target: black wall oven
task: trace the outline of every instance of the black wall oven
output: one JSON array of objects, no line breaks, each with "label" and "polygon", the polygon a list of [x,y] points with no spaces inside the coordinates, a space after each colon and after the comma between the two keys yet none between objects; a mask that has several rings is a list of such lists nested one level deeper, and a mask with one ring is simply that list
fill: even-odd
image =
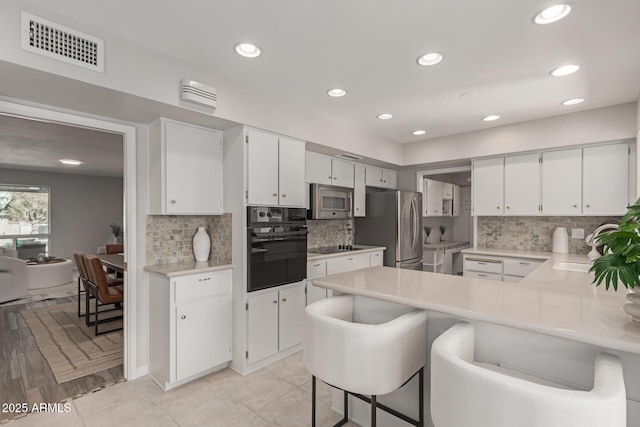
[{"label": "black wall oven", "polygon": [[248,275],[247,288],[248,292],[300,281],[306,278],[307,244],[306,210],[302,208],[262,207],[249,206],[247,210],[247,227]]}]

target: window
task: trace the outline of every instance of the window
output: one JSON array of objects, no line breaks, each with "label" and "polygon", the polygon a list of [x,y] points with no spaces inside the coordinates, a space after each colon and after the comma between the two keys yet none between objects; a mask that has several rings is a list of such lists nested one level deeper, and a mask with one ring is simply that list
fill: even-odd
[{"label": "window", "polygon": [[19,258],[26,259],[37,256],[42,253],[46,255],[49,251],[50,224],[49,209],[50,200],[48,187],[0,184],[0,246],[17,249]]}]

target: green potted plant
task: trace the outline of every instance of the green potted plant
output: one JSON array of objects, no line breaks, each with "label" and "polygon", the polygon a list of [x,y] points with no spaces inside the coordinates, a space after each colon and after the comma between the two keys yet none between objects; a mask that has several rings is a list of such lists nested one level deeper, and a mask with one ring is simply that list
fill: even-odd
[{"label": "green potted plant", "polygon": [[424,226],[426,227],[423,227],[426,237],[425,240],[425,244],[431,244],[430,237],[429,237],[432,231],[432,227],[428,226]]},{"label": "green potted plant", "polygon": [[595,274],[593,282],[597,287],[604,282],[606,291],[612,286],[616,292],[619,284],[634,291],[627,295],[628,304],[623,307],[625,311],[632,316],[634,320],[640,322],[640,294],[636,293],[640,286],[640,198],[634,204],[628,207],[628,211],[621,220],[618,229],[602,233],[595,239],[598,244],[605,246],[605,251],[603,256],[594,260],[593,264],[589,271]]},{"label": "green potted plant", "polygon": [[446,231],[446,227],[445,225],[441,225],[439,226],[440,234],[440,241],[445,241],[445,239],[444,235]]}]

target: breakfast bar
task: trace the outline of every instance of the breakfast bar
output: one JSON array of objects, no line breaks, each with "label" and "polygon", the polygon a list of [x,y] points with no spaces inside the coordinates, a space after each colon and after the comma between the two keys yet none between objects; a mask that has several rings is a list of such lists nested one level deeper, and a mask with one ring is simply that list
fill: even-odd
[{"label": "breakfast bar", "polygon": [[[438,336],[460,321],[472,322],[476,330],[476,357],[487,363],[512,369],[560,384],[570,385],[579,389],[590,390],[593,385],[593,362],[599,352],[606,351],[619,356],[622,362],[626,386],[628,425],[640,425],[640,325],[623,311],[626,289],[620,289],[616,292],[592,285],[593,275],[585,271],[572,271],[577,266],[587,268],[590,261],[585,255],[540,253],[523,253],[529,258],[540,258],[541,264],[518,283],[494,281],[478,278],[446,275],[378,266],[330,276],[314,280],[313,285],[356,296],[355,310],[384,312],[393,310],[394,305],[410,306],[427,310],[427,351]],[[415,401],[400,389],[397,396],[388,395],[391,401]],[[334,406],[340,408],[340,403],[334,399]],[[427,407],[429,397],[424,398]]]}]

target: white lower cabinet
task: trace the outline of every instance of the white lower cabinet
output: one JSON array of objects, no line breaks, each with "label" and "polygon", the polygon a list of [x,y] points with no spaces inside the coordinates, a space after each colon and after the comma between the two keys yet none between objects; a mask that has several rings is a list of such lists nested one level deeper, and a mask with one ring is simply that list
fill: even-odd
[{"label": "white lower cabinet", "polygon": [[307,290],[306,303],[307,305],[327,297],[327,289],[315,286],[312,284],[312,280],[318,278],[326,276],[326,262],[325,258],[320,260],[310,261],[307,264]]},{"label": "white lower cabinet", "polygon": [[370,265],[371,267],[378,266],[383,266],[384,258],[383,251],[378,251],[370,254]]},{"label": "white lower cabinet", "polygon": [[249,364],[254,363],[301,343],[302,339],[305,299],[305,293],[304,282],[300,282],[294,286],[257,295],[248,296],[247,301],[248,339],[246,357]]},{"label": "white lower cabinet", "polygon": [[370,267],[370,253],[351,253],[348,255],[327,259],[327,275],[331,275]]},{"label": "white lower cabinet", "polygon": [[169,278],[153,274],[149,276],[149,374],[164,390],[168,390],[226,365],[231,359],[231,297],[232,275],[231,269]]},{"label": "white lower cabinet", "polygon": [[465,254],[463,260],[463,275],[466,277],[473,277],[508,282],[518,282],[545,261],[536,259],[489,256],[472,254]]}]

